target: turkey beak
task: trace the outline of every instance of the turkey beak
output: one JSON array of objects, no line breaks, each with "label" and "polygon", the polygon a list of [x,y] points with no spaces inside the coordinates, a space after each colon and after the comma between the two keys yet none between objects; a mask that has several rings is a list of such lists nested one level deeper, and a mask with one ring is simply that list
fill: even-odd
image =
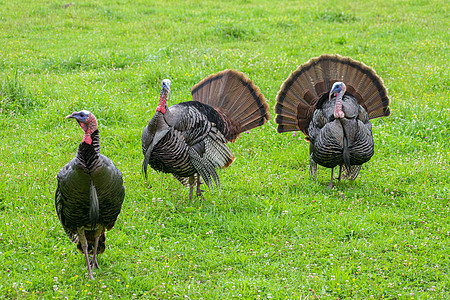
[{"label": "turkey beak", "polygon": [[80,118],[78,114],[80,113],[77,112],[73,112],[73,113],[66,116],[65,119],[69,119],[71,118],[75,119],[78,123],[85,123],[84,121],[80,120]]},{"label": "turkey beak", "polygon": [[166,86],[164,87],[163,88],[164,94],[168,95],[170,91],[170,88]]},{"label": "turkey beak", "polygon": [[331,99],[333,95],[337,98],[338,94],[339,93],[334,93],[330,92],[329,96],[329,100],[331,103]]}]

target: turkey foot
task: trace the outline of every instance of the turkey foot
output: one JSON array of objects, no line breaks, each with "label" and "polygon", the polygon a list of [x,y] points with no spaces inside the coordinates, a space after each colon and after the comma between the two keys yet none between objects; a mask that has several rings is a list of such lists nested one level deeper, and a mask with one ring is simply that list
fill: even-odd
[{"label": "turkey foot", "polygon": [[96,258],[93,257],[90,262],[91,269],[92,268],[94,268],[99,269],[99,265]]},{"label": "turkey foot", "polygon": [[196,193],[197,197],[201,197],[202,200],[205,201],[205,199],[202,193],[203,192],[205,191],[203,190],[202,190],[199,188],[198,187]]},{"label": "turkey foot", "polygon": [[90,262],[91,268],[95,268],[99,269],[99,266],[97,260],[97,252],[98,246],[100,235],[99,235],[95,238],[94,247],[93,256]]},{"label": "turkey foot", "polygon": [[[204,196],[203,196],[202,192],[204,192],[204,190],[201,190],[198,186],[196,190],[196,195],[197,197],[201,197],[202,200],[205,200]],[[193,186],[190,187],[189,199],[192,200],[193,192]]]}]

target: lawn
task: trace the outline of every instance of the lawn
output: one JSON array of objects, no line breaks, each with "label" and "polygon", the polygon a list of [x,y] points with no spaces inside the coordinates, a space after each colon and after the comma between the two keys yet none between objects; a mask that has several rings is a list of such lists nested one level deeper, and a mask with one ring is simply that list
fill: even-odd
[{"label": "lawn", "polygon": [[[450,298],[450,73],[449,1],[270,1],[266,0],[208,1],[18,1],[3,1],[1,6],[0,93],[0,298],[68,299],[108,298],[273,299],[437,299]],[[330,170],[319,166],[318,181],[309,178],[308,169],[309,148],[301,132],[278,134],[273,119],[263,126],[244,134],[230,147],[237,159],[230,167],[221,171],[222,191],[205,191],[205,201],[195,197],[189,202],[188,191],[171,176],[151,170],[147,181],[141,171],[141,132],[155,112],[162,78],[172,80],[171,104],[190,100],[190,88],[208,75],[229,68],[244,72],[261,89],[272,109],[281,84],[299,65],[323,53],[347,55],[374,68],[383,79],[391,101],[391,116],[372,120],[376,153],[354,182],[343,181],[328,189]],[[83,133],[75,121],[63,119],[68,113],[86,108],[96,115],[101,133],[101,152],[111,158],[123,173],[126,195],[122,211],[113,230],[107,232],[107,249],[99,258],[100,269],[94,272],[95,281],[88,279],[84,258],[66,236],[54,210],[55,175],[75,154]]]}]

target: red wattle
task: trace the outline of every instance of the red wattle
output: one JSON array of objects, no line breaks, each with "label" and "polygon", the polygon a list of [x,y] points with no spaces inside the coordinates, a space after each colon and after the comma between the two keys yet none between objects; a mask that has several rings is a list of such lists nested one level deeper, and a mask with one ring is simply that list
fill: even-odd
[{"label": "red wattle", "polygon": [[92,139],[90,135],[88,134],[87,134],[83,136],[82,142],[86,142],[84,143],[91,145],[92,143]]},{"label": "red wattle", "polygon": [[165,106],[163,105],[158,105],[156,109],[156,111],[160,111],[161,113],[165,114],[166,110],[165,111]]}]

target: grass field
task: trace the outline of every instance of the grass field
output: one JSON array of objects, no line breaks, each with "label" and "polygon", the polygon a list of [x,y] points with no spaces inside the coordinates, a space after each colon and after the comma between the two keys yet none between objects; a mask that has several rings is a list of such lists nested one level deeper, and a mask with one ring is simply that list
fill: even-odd
[{"label": "grass field", "polygon": [[[266,0],[208,1],[33,1],[17,0],[1,2],[0,61],[1,102],[0,107],[0,298],[135,299],[139,298],[350,299],[450,299],[450,100],[450,26],[448,1],[270,1]],[[151,172],[147,182],[141,172],[140,134],[156,109],[161,79],[168,78],[172,80],[172,104],[190,100],[190,88],[207,75],[229,68],[241,70],[258,85],[272,108],[280,85],[297,66],[322,53],[337,53],[361,61],[374,68],[384,81],[391,99],[391,117],[372,120],[376,154],[363,168],[356,182],[340,182],[331,190],[327,188],[331,170],[319,167],[319,181],[310,180],[308,173],[308,145],[301,134],[277,134],[273,120],[243,136],[230,146],[237,159],[230,167],[220,172],[223,191],[205,192],[206,201],[188,200],[188,192],[171,175]],[[124,175],[126,198],[115,228],[107,233],[107,249],[99,259],[100,269],[94,272],[95,281],[88,280],[84,258],[66,236],[55,213],[53,200],[57,173],[75,154],[84,133],[75,122],[63,119],[67,114],[80,109],[92,110],[100,123],[102,152],[113,160]]]}]

